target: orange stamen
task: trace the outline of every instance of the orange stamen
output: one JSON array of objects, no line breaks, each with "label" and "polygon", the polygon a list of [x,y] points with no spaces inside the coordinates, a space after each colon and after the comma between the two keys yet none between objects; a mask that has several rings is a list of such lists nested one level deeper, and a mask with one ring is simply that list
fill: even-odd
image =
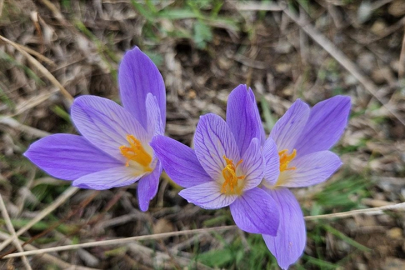
[{"label": "orange stamen", "polygon": [[239,180],[243,180],[245,177],[244,175],[238,176],[237,177],[236,171],[237,167],[243,162],[243,160],[239,160],[235,167],[232,160],[228,159],[224,154],[223,158],[225,159],[227,165],[225,167],[222,171],[222,174],[225,181],[223,183],[221,189],[221,193],[229,195],[234,194],[239,194],[240,196],[242,189],[243,185],[241,186],[237,184],[239,184]]},{"label": "orange stamen", "polygon": [[142,166],[145,172],[150,172],[153,170],[150,166],[152,159],[151,155],[146,151],[140,141],[137,139],[132,135],[127,135],[126,138],[130,146],[129,147],[124,145],[120,146],[119,148],[121,152],[122,155],[126,158],[127,158],[126,165],[128,168],[130,161],[133,161],[137,163]]},{"label": "orange stamen", "polygon": [[295,158],[296,154],[296,149],[294,149],[292,153],[289,156],[288,153],[288,149],[285,149],[279,152],[280,164],[280,172],[286,171],[289,170],[294,170],[297,168],[295,167],[288,168],[289,163]]}]

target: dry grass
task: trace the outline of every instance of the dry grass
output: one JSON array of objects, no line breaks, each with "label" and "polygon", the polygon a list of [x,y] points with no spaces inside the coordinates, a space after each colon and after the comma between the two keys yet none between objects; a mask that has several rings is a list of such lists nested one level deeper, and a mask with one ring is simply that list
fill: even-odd
[{"label": "dry grass", "polygon": [[[365,1],[295,1],[288,6],[279,1],[270,5],[252,2],[208,1],[204,4],[193,1],[163,1],[149,6],[141,1],[54,1],[0,0],[0,174],[0,191],[6,210],[0,223],[0,251],[8,253],[21,248],[36,254],[53,249],[51,254],[0,260],[0,268],[64,269],[71,267],[78,269],[168,269],[257,268],[274,267],[274,262],[259,236],[235,232],[228,210],[206,211],[188,204],[177,195],[178,190],[163,174],[159,192],[147,213],[140,213],[135,195],[136,186],[97,193],[70,188],[69,183],[49,177],[23,158],[22,154],[32,141],[52,133],[76,133],[68,115],[71,97],[90,93],[118,101],[117,68],[123,53],[135,45],[147,52],[158,65],[166,83],[168,104],[166,134],[190,146],[194,129],[200,115],[210,111],[225,117],[226,96],[239,83],[248,83],[254,89],[267,130],[297,97],[312,104],[337,94],[351,95],[353,106],[348,128],[334,151],[340,154],[345,164],[342,169],[323,185],[295,191],[307,216],[319,216],[307,221],[308,233],[307,249],[296,269],[325,269],[341,267],[345,269],[387,269],[392,265],[405,265],[405,248],[403,244],[404,216],[399,212],[380,212],[393,207],[402,207],[405,196],[405,135],[404,52],[404,36],[405,8],[401,0],[379,1],[367,6]],[[101,246],[110,241],[123,241],[117,246]],[[72,247],[81,249],[77,252],[67,251]],[[362,215],[370,211],[379,215]],[[370,210],[357,208],[382,207]],[[123,242],[142,239],[142,242]]]}]

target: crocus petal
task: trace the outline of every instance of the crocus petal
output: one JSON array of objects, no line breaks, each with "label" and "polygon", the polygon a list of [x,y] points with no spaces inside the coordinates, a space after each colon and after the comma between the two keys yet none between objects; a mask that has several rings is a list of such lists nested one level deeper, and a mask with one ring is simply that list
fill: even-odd
[{"label": "crocus petal", "polygon": [[198,160],[194,151],[190,148],[183,144],[168,137],[162,136],[155,136],[150,144],[159,160],[160,160],[168,176],[177,184],[185,188],[191,187],[212,181],[211,177],[206,173]]},{"label": "crocus petal", "polygon": [[200,163],[206,172],[214,179],[221,177],[222,171],[226,165],[225,156],[229,159],[233,160],[235,164],[240,160],[239,150],[234,137],[225,121],[220,117],[214,114],[205,114],[207,115],[201,116],[195,132],[194,140],[195,146],[195,152]]},{"label": "crocus petal", "polygon": [[145,174],[139,174],[137,175],[135,171],[129,167],[127,167],[123,166],[108,169],[89,174],[81,177],[74,181],[73,181],[72,185],[80,188],[100,190],[104,190],[109,189],[115,187],[120,187],[129,185],[134,183],[141,178]]},{"label": "crocus petal", "polygon": [[82,137],[77,135],[63,134],[56,134],[44,138],[37,141],[31,145],[24,155],[40,168],[52,176],[58,178],[65,180],[74,180],[85,175],[106,169],[116,167],[121,165],[121,163],[95,147]]},{"label": "crocus petal", "polygon": [[132,135],[142,142],[147,141],[147,135],[145,130],[133,116],[123,108],[114,102],[104,98],[93,96],[81,96],[76,98],[71,108],[71,113],[74,124],[82,135],[92,144],[118,160],[125,162],[126,160],[118,148],[123,145],[128,145],[126,138],[128,134]]},{"label": "crocus petal", "polygon": [[263,172],[263,158],[260,144],[259,139],[255,138],[251,141],[250,145],[242,156],[242,162],[240,165],[240,169],[245,177],[244,179],[245,183],[243,190],[246,191],[256,187],[260,184],[263,178],[264,173]]},{"label": "crocus petal", "polygon": [[258,233],[263,234],[276,235],[279,224],[279,214],[274,199],[265,191],[259,188],[255,188],[247,191],[230,205],[231,213],[236,224],[241,229],[250,233]]},{"label": "crocus petal", "polygon": [[192,203],[202,208],[207,209],[217,209],[228,206],[234,202],[237,199],[238,195],[225,195],[220,193],[220,186],[215,181],[211,181],[206,183],[188,188],[185,189],[179,192],[179,195],[186,199],[190,203]]},{"label": "crocus petal", "polygon": [[158,105],[156,97],[149,93],[146,98],[147,122],[147,128],[146,130],[148,134],[148,137],[152,138],[155,135],[163,135],[164,133],[164,127],[163,123],[161,119],[161,113],[159,108]]},{"label": "crocus petal", "polygon": [[261,139],[263,128],[255,99],[251,89],[248,90],[246,85],[238,85],[230,94],[228,98],[227,105],[226,121],[235,138],[236,142],[239,147],[241,156],[242,156],[250,144],[253,138]]},{"label": "crocus petal", "polygon": [[292,105],[287,111],[277,122],[273,128],[270,134],[271,138],[276,142],[277,147],[279,151],[286,149],[292,151],[295,144],[300,135],[303,130],[308,119],[310,113],[310,109],[308,105],[299,99],[292,104]]},{"label": "crocus petal", "polygon": [[312,109],[307,123],[300,137],[297,141],[294,148],[297,150],[297,155],[306,155],[314,152],[328,150],[339,140],[347,124],[349,114],[351,105],[350,101],[350,97],[344,96],[337,96],[318,103]]},{"label": "crocus petal", "polygon": [[263,235],[264,241],[271,252],[276,258],[279,265],[282,269],[287,269],[291,264],[295,263],[302,254],[306,244],[306,232],[303,214],[299,205],[293,194],[287,188],[280,188],[282,189],[268,190],[266,191],[272,196],[276,203],[279,210],[280,220],[277,236]]},{"label": "crocus petal", "polygon": [[270,136],[266,141],[263,147],[264,165],[264,180],[267,185],[272,186],[276,183],[280,173],[280,160],[278,152],[277,147],[274,141]]},{"label": "crocus petal", "polygon": [[142,52],[137,46],[135,48],[127,52],[124,56],[119,68],[118,76],[120,89],[121,100],[125,109],[132,113],[145,129],[147,128],[146,107],[146,97],[149,92],[156,97],[161,114],[162,123],[165,124],[166,116],[166,96],[165,87],[162,76],[156,66],[147,55]]},{"label": "crocus petal", "polygon": [[138,195],[138,200],[140,208],[143,212],[148,210],[150,201],[155,197],[158,189],[159,183],[159,179],[162,172],[162,167],[159,161],[153,172],[147,175],[146,175],[139,180],[137,191]]},{"label": "crocus petal", "polygon": [[278,181],[276,185],[287,187],[305,187],[323,182],[331,176],[342,164],[340,158],[335,154],[329,151],[322,151],[314,153],[301,157],[295,159],[290,163],[290,167],[295,167],[295,170],[285,171],[281,173]]}]

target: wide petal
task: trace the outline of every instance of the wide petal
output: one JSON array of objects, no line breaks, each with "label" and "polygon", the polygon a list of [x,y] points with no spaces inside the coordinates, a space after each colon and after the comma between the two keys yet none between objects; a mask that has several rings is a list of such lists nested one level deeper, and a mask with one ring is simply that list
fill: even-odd
[{"label": "wide petal", "polygon": [[83,176],[74,181],[73,181],[72,185],[81,188],[87,189],[104,190],[109,189],[115,187],[120,187],[129,185],[134,183],[141,178],[145,174],[137,174],[134,170],[129,167],[121,166],[112,168],[100,171]]},{"label": "wide petal", "polygon": [[248,90],[247,85],[238,85],[230,94],[227,103],[226,121],[235,138],[237,144],[240,150],[241,157],[249,146],[253,138],[261,139],[262,133],[264,130],[262,125],[254,96],[251,89]]},{"label": "wide petal", "polygon": [[299,99],[292,104],[292,105],[287,111],[277,122],[271,131],[270,136],[275,142],[279,151],[286,149],[292,151],[295,144],[297,140],[301,134],[306,124],[310,113],[310,109],[308,105],[304,102]]},{"label": "wide petal", "polygon": [[263,238],[267,246],[271,252],[276,258],[279,265],[282,269],[288,269],[289,266],[297,261],[303,252],[306,244],[306,232],[304,218],[300,206],[292,193],[286,188],[270,190],[266,191],[273,197],[279,210],[280,220],[277,236],[263,235]]},{"label": "wide petal", "polygon": [[225,195],[220,192],[220,187],[217,182],[212,181],[188,188],[187,188],[179,192],[179,195],[186,199],[190,203],[192,203],[202,208],[207,209],[217,209],[225,207],[231,204],[237,199],[238,195]]},{"label": "wide petal", "polygon": [[263,164],[263,157],[260,147],[261,149],[260,143],[258,138],[253,138],[249,146],[242,156],[242,162],[240,165],[240,169],[245,177],[244,179],[245,183],[243,190],[246,191],[256,187],[260,184],[263,178],[264,174],[263,169],[264,169]]},{"label": "wide petal", "polygon": [[146,98],[147,122],[147,126],[146,130],[148,134],[148,137],[152,137],[155,135],[163,135],[164,133],[164,125],[161,118],[161,112],[158,106],[158,103],[156,97],[149,93]]},{"label": "wide petal", "polygon": [[211,177],[204,170],[197,158],[195,153],[192,149],[185,145],[168,137],[162,136],[155,136],[150,145],[154,150],[156,155],[162,164],[164,169],[170,178],[177,184],[186,188],[212,181]]},{"label": "wide petal", "polygon": [[123,145],[128,145],[126,138],[127,134],[132,135],[142,142],[148,141],[148,137],[145,130],[135,118],[121,106],[110,100],[104,98],[93,96],[81,96],[76,98],[71,108],[71,113],[74,124],[82,135],[92,144],[118,160],[125,162],[126,160],[118,148]]},{"label": "wide petal", "polygon": [[222,171],[226,165],[225,156],[236,164],[240,159],[239,150],[234,137],[225,121],[220,117],[214,114],[207,114],[200,117],[200,120],[197,126],[194,138],[195,150],[198,160],[206,172],[214,179],[221,177]]},{"label": "wide petal", "polygon": [[279,179],[277,183],[278,186],[291,187],[305,187],[317,184],[322,182],[326,180],[342,165],[340,158],[335,154],[329,151],[322,151],[314,153],[301,157],[295,159],[290,163],[290,167],[295,167],[295,170],[285,171],[280,174]]},{"label": "wide petal", "polygon": [[274,141],[270,136],[266,141],[263,147],[264,167],[264,180],[267,185],[271,186],[275,185],[279,176],[280,172],[280,160],[277,148],[277,146]]},{"label": "wide petal", "polygon": [[231,213],[236,224],[241,229],[250,233],[258,233],[263,234],[276,235],[279,224],[279,214],[273,198],[263,190],[259,188],[255,188],[247,191],[230,205]]},{"label": "wide petal", "polygon": [[311,109],[310,116],[300,137],[297,141],[294,148],[297,150],[297,155],[305,155],[319,151],[328,150],[338,141],[347,125],[348,117],[351,105],[350,97],[346,96],[337,96],[318,103]]},{"label": "wide petal", "polygon": [[118,161],[95,147],[81,136],[68,134],[55,134],[34,142],[24,154],[29,159],[40,168],[52,176],[58,178],[65,180],[74,180],[83,176],[89,174],[102,170],[119,166],[122,164]]},{"label": "wide petal", "polygon": [[159,179],[162,172],[162,167],[160,163],[161,162],[158,162],[153,172],[147,175],[146,175],[139,180],[137,191],[138,196],[138,200],[140,208],[143,212],[148,210],[150,201],[156,196],[158,189],[159,183]]},{"label": "wide petal", "polygon": [[156,97],[161,114],[161,119],[164,127],[166,119],[166,95],[164,81],[159,71],[156,66],[149,57],[145,54],[137,47],[136,47],[125,54],[119,67],[118,77],[119,81],[121,100],[125,109],[132,113],[143,126],[146,130],[147,126],[146,105],[145,103],[147,94],[150,93]]}]

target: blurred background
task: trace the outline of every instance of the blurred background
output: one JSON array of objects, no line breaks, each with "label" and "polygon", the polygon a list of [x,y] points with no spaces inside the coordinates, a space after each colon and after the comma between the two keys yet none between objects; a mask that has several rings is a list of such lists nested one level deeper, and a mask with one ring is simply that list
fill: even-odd
[{"label": "blurred background", "polygon": [[[333,150],[340,155],[344,163],[340,170],[325,183],[306,189],[294,190],[306,216],[318,215],[401,203],[405,198],[405,37],[405,0],[315,0],[264,1],[174,0],[94,0],[90,1],[64,0],[0,0],[0,192],[9,215],[0,219],[0,244],[10,238],[11,233],[6,224],[9,220],[16,231],[26,226],[18,239],[30,242],[22,248],[29,250],[109,239],[201,228],[234,225],[229,210],[207,211],[190,204],[177,195],[180,189],[162,174],[159,191],[148,212],[140,212],[136,197],[136,186],[99,192],[72,189],[69,182],[51,178],[21,155],[33,141],[52,133],[77,133],[70,120],[68,93],[73,96],[88,94],[106,97],[119,102],[117,78],[118,66],[124,52],[136,45],[149,55],[162,73],[167,89],[167,135],[187,145],[192,145],[193,132],[201,114],[212,112],[225,117],[226,99],[231,90],[240,84],[249,84],[255,93],[265,128],[268,133],[277,120],[298,97],[312,105],[324,99],[340,94],[352,96],[352,109],[349,124],[342,138]],[[277,269],[277,264],[266,247],[260,235],[246,234],[234,228],[218,232],[208,230],[189,235],[58,252],[42,255],[0,260],[0,269],[38,269]],[[401,212],[390,211],[372,215],[359,215],[342,218],[306,220],[308,240],[304,255],[291,269],[405,269],[404,216]],[[16,248],[12,242],[2,249],[1,254]],[[31,226],[28,222],[41,215],[45,217]]]}]

